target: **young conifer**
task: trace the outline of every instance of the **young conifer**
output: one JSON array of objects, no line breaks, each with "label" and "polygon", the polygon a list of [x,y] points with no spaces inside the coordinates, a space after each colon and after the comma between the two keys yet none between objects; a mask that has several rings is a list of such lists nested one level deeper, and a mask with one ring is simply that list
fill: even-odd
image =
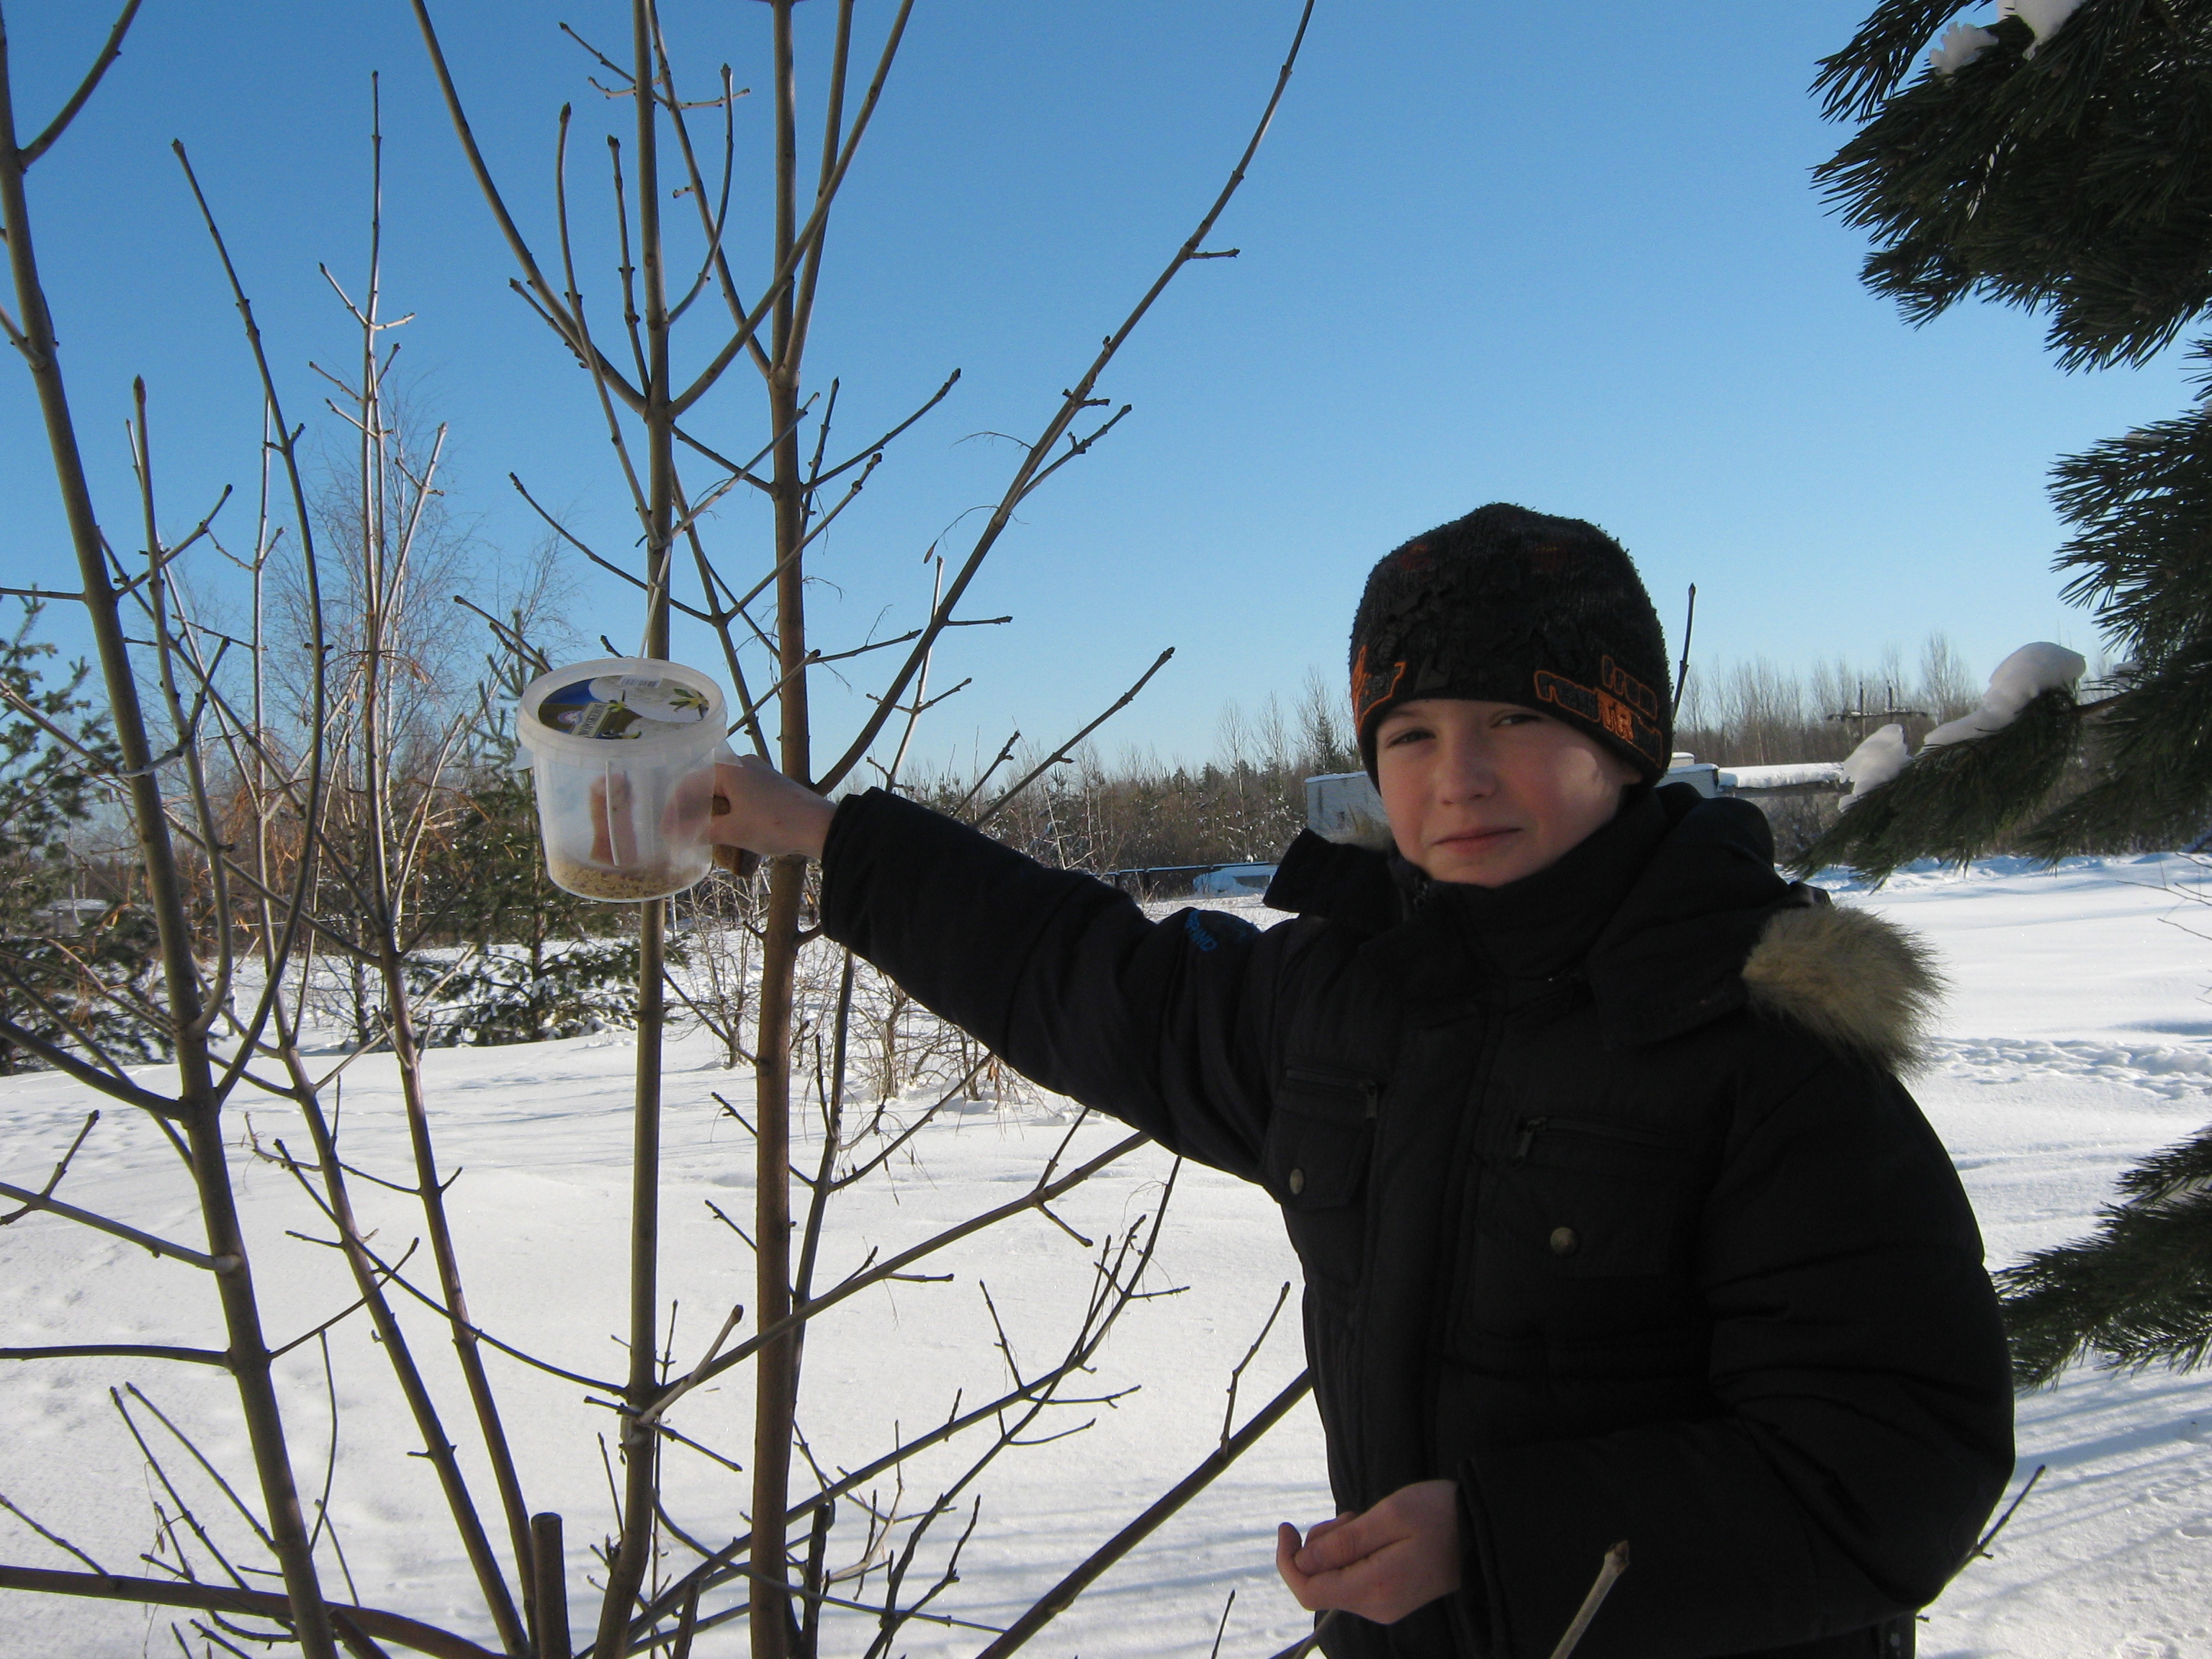
[{"label": "young conifer", "polygon": [[[1918,325],[1970,297],[2044,313],[2051,346],[2068,369],[2142,363],[2212,311],[2212,0],[2010,0],[1988,28],[1967,27],[1957,0],[1884,0],[1850,43],[1823,63],[1815,87],[1829,118],[1859,122],[1858,131],[1815,175],[1844,218],[1873,235],[1862,278]],[[2069,599],[2091,608],[2120,669],[2099,698],[2077,705],[2069,688],[2046,690],[2000,733],[1926,752],[1858,802],[1802,862],[1848,862],[1882,874],[1915,856],[1966,860],[2008,833],[2048,858],[2121,842],[2189,843],[2212,816],[2212,368],[2206,371],[2194,410],[2102,442],[2054,467],[2053,501],[2072,533],[2057,555]],[[2040,1384],[2084,1352],[2116,1365],[2198,1365],[2212,1352],[2212,1127],[2123,1176],[2120,1199],[2090,1239],[2036,1255],[2002,1276],[2020,1381]],[[2087,789],[2053,806],[2053,784],[2085,739],[2092,773]],[[2212,363],[2212,338],[2190,351]]]}]

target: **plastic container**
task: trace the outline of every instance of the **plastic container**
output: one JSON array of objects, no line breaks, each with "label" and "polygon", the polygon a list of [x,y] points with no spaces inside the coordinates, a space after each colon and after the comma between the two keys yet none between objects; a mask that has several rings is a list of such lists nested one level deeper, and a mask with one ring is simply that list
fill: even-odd
[{"label": "plastic container", "polygon": [[712,848],[706,834],[712,810],[714,761],[726,752],[725,699],[714,680],[684,665],[647,659],[615,658],[583,662],[544,675],[524,689],[518,710],[517,737],[528,751],[548,871],[556,884],[580,896],[611,902],[634,902],[678,893],[702,879],[711,865]]}]

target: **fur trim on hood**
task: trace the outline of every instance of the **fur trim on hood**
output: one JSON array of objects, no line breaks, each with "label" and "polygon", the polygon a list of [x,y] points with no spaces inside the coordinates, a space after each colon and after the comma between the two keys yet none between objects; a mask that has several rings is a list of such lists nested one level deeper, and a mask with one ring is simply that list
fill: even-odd
[{"label": "fur trim on hood", "polygon": [[1838,1048],[1899,1073],[1915,1070],[1926,1062],[1920,1050],[1946,986],[1931,949],[1913,933],[1864,910],[1826,904],[1778,911],[1768,921],[1741,970],[1753,1011],[1791,1020]]}]

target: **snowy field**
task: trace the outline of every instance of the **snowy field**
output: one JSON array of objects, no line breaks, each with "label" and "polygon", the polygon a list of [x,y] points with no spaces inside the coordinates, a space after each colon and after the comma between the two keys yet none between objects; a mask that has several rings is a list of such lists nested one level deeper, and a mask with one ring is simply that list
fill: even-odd
[{"label": "snowy field", "polygon": [[[1838,893],[1923,932],[1954,981],[1932,1069],[1914,1085],[1978,1205],[1993,1266],[2086,1231],[2118,1169],[2212,1119],[2212,881],[2172,857],[2072,861],[2050,872],[1995,862]],[[2212,1376],[2076,1374],[2021,1403],[2021,1471],[2050,1469],[1986,1559],[1970,1565],[1923,1625],[1923,1656],[2165,1659],[2212,1653]],[[1090,1427],[1003,1456],[981,1477],[915,1571],[933,1578],[975,1495],[981,1513],[939,1613],[999,1626],[1207,1453],[1220,1431],[1226,1381],[1296,1267],[1271,1206],[1256,1190],[1188,1168],[1177,1179],[1152,1282],[1183,1291],[1132,1305],[1077,1393],[1122,1397],[1049,1415],[1030,1437]],[[604,1037],[431,1055],[428,1073],[474,1314],[492,1332],[587,1376],[622,1374],[630,1042]],[[808,1339],[802,1426],[820,1463],[855,1467],[1004,1377],[980,1287],[986,1284],[1025,1367],[1049,1362],[1073,1328],[1099,1245],[1156,1210],[1169,1163],[1149,1148],[1070,1194],[1058,1212],[1094,1249],[1032,1213],[977,1237],[931,1266],[953,1281],[880,1288],[833,1311]],[[1206,1654],[1232,1589],[1223,1655],[1266,1656],[1306,1626],[1269,1564],[1273,1524],[1328,1513],[1317,1422],[1306,1404],[1030,1646],[1041,1656]],[[210,1369],[74,1359],[0,1367],[0,1492],[117,1572],[148,1573],[158,1490],[108,1396],[128,1381],[194,1433],[216,1466],[251,1483],[228,1379]],[[380,1353],[358,1316],[331,1334],[337,1430],[328,1510],[346,1559],[320,1553],[333,1592],[417,1615],[487,1641],[490,1633]],[[201,1274],[43,1214],[0,1231],[0,1343],[221,1343],[211,1290]],[[750,1290],[750,1255],[708,1202],[750,1226],[746,1135],[714,1104],[714,1090],[746,1106],[747,1079],[720,1068],[710,1038],[673,1043],[666,1091],[662,1294],[677,1301],[676,1352],[691,1355]],[[1066,1131],[1063,1105],[975,1105],[918,1135],[891,1182],[855,1204],[825,1246],[821,1282],[1022,1191]],[[611,1509],[597,1438],[611,1420],[585,1388],[492,1357],[530,1505],[566,1515],[579,1639],[591,1604],[581,1586]],[[329,1231],[285,1171],[252,1155],[238,1115],[235,1165],[271,1334],[301,1333],[353,1299],[334,1253],[287,1235]],[[94,1131],[62,1195],[182,1243],[196,1239],[186,1186],[157,1133],[116,1109]],[[0,1655],[174,1654],[168,1614],[0,1592]],[[37,1186],[92,1103],[80,1087],[47,1075],[0,1081],[0,1179]],[[343,1103],[348,1161],[402,1179],[405,1141],[390,1062],[365,1060],[347,1073]],[[748,1480],[697,1456],[671,1455],[668,1510],[678,1526],[715,1546],[738,1529]],[[313,1342],[279,1362],[304,1488],[322,1492],[333,1406]],[[750,1426],[736,1389],[694,1396],[671,1416],[684,1433],[749,1462]],[[1239,1422],[1301,1369],[1294,1310],[1285,1315],[1244,1376]],[[450,1351],[417,1307],[406,1318],[457,1440],[471,1441]],[[139,1419],[219,1542],[244,1530],[143,1412]],[[951,1451],[924,1457],[878,1500],[911,1514],[966,1464]],[[404,1250],[420,1227],[404,1200],[355,1184],[379,1249]],[[0,1561],[64,1568],[80,1565],[0,1511]],[[988,1638],[972,1627],[911,1624],[897,1651],[972,1655]],[[262,1143],[306,1139],[278,1106],[247,1106]],[[833,1625],[823,1650],[860,1655],[872,1624],[854,1614]],[[859,1557],[860,1529],[846,1519],[830,1539],[833,1564]],[[1121,1132],[1093,1123],[1078,1131],[1073,1157],[1103,1149]],[[701,1638],[702,1656],[743,1651],[734,1626]]]}]

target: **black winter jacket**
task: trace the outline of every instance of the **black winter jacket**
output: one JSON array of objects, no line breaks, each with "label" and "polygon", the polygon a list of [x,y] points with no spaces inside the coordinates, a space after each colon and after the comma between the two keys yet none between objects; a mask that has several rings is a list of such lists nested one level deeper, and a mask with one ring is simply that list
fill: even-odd
[{"label": "black winter jacket", "polygon": [[1735,1654],[1824,1659],[1911,1652],[1909,1611],[1930,1601],[1964,1560],[2012,1468],[2010,1389],[2003,1339],[1974,1220],[1943,1149],[1895,1075],[1935,982],[1910,936],[1777,877],[1763,815],[1680,788],[1633,793],[1622,814],[1548,870],[1496,890],[1431,882],[1401,860],[1304,836],[1290,849],[1267,899],[1300,916],[1263,933],[1231,915],[1188,909],[1153,923],[1127,896],[1084,876],[1048,870],[965,828],[878,791],[841,804],[824,852],[824,927],[1046,1087],[1116,1115],[1183,1154],[1263,1184],[1280,1205],[1305,1273],[1304,1328],[1339,1509],[1362,1510],[1410,1482],[1450,1477],[1462,1494],[1462,1589],[1390,1626],[1339,1619],[1324,1643],[1331,1655],[1544,1659],[1614,1541],[1628,1540],[1633,1559],[1577,1651],[1582,1659],[1675,1659]]}]

